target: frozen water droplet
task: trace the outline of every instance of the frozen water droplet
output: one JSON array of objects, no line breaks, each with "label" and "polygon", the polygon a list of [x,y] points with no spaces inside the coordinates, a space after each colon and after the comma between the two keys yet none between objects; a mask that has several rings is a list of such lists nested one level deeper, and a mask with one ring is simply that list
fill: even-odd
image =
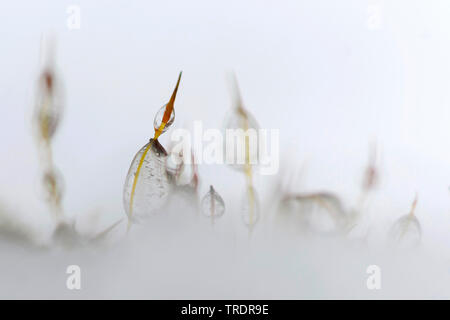
[{"label": "frozen water droplet", "polygon": [[225,205],[223,200],[221,196],[217,193],[213,187],[214,186],[210,186],[210,190],[208,192],[203,198],[201,204],[202,211],[205,216],[216,218],[216,217],[220,217],[224,214],[225,210]]},{"label": "frozen water droplet", "polygon": [[251,228],[256,224],[259,219],[260,211],[259,202],[256,191],[253,187],[248,187],[244,198],[242,201],[242,216],[244,224],[248,227]]},{"label": "frozen water droplet", "polygon": [[[167,104],[165,104],[165,105],[161,107],[155,116],[154,121],[154,129],[157,130],[159,129],[162,123],[163,117],[166,110]],[[169,120],[165,125],[161,133],[166,132],[173,123],[175,119],[175,109],[172,109],[172,111]]]},{"label": "frozen water droplet", "polygon": [[167,157],[167,153],[160,143],[156,140],[151,139],[149,143],[147,144],[137,153],[132,162],[125,181],[123,197],[125,210],[128,216],[134,221],[138,222],[152,214],[158,212],[166,202],[171,189],[171,181],[166,171],[165,163]]},{"label": "frozen water droplet", "polygon": [[412,214],[408,214],[398,219],[392,226],[389,233],[390,238],[395,242],[401,246],[407,247],[411,247],[419,245],[421,240],[421,227],[419,222],[417,218]]}]

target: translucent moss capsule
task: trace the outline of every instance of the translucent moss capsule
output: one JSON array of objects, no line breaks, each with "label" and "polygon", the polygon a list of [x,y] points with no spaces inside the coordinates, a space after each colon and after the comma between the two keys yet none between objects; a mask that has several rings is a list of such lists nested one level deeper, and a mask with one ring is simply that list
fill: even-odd
[{"label": "translucent moss capsule", "polygon": [[348,223],[348,216],[342,205],[340,199],[329,193],[313,193],[311,194],[301,194],[286,196],[281,203],[281,205],[279,217],[287,222],[296,228],[312,231],[323,232],[334,232],[344,230]]},{"label": "translucent moss capsule", "polygon": [[253,187],[248,187],[245,196],[242,200],[241,207],[242,218],[245,225],[250,228],[253,228],[258,221],[260,217],[260,209],[259,200],[256,191]]},{"label": "translucent moss capsule", "polygon": [[[168,104],[166,104],[160,108],[155,116],[154,121],[154,129],[157,130],[159,129],[162,123],[163,118]],[[172,109],[169,120],[165,125],[162,130],[161,133],[163,133],[167,131],[173,123],[175,119],[175,109]]]},{"label": "translucent moss capsule", "polygon": [[242,108],[233,108],[226,118],[225,123],[225,129],[242,129],[244,130],[249,129],[253,129],[258,130],[259,126],[255,118],[246,110]]},{"label": "translucent moss capsule", "polygon": [[225,204],[222,198],[215,190],[211,184],[210,189],[206,195],[203,198],[201,202],[202,213],[207,217],[216,218],[220,217],[224,214],[225,210]]},{"label": "translucent moss capsule", "polygon": [[413,247],[419,245],[421,240],[421,227],[419,222],[415,215],[409,214],[398,219],[392,226],[389,233],[390,239],[397,244],[408,247]]},{"label": "translucent moss capsule", "polygon": [[160,143],[156,140],[151,139],[149,143],[147,144],[137,153],[132,162],[125,181],[123,197],[125,211],[132,222],[139,222],[150,215],[158,212],[167,201],[171,188],[171,181],[166,171],[165,162],[166,164],[167,153]]},{"label": "translucent moss capsule", "polygon": [[34,120],[37,133],[39,138],[50,139],[55,133],[62,117],[63,107],[63,99],[59,82],[56,77],[53,71],[49,70],[45,70],[39,79],[36,98],[36,104],[34,114]]}]

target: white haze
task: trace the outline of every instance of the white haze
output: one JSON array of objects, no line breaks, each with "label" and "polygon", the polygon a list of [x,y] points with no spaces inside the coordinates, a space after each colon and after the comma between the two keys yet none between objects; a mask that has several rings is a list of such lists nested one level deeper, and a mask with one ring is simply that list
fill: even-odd
[{"label": "white haze", "polygon": [[[449,1],[228,1],[220,3],[209,1],[77,1],[17,1],[3,4],[0,32],[3,43],[0,59],[1,143],[0,178],[0,225],[9,230],[22,230],[38,247],[12,242],[10,234],[0,237],[0,298],[449,298],[450,156],[449,140],[450,106],[450,40]],[[235,70],[246,106],[264,129],[280,129],[280,173],[298,172],[298,180],[290,186],[291,191],[331,191],[339,195],[348,209],[355,205],[371,142],[377,142],[381,182],[371,197],[363,220],[352,239],[292,234],[276,228],[272,212],[267,211],[250,240],[236,208],[245,183],[244,177],[226,166],[199,166],[202,196],[212,183],[227,203],[225,215],[213,226],[201,216],[189,215],[175,204],[163,215],[152,217],[147,224],[133,228],[126,238],[123,224],[111,235],[109,245],[79,247],[69,250],[50,245],[53,224],[39,190],[39,164],[31,129],[31,113],[39,63],[40,38],[45,32],[58,36],[57,65],[65,87],[66,100],[64,118],[53,145],[55,164],[65,177],[64,208],[66,215],[74,218],[81,233],[98,232],[125,216],[122,203],[122,185],[133,156],[151,137],[154,113],[168,100],[180,69],[184,73],[176,101],[175,127],[190,127],[193,121],[202,119],[204,127],[219,128],[231,104],[224,73]],[[414,250],[390,249],[385,238],[393,221],[407,213],[416,193],[420,196],[416,212],[423,228],[422,245]],[[256,186],[266,209],[270,207],[278,177],[256,176]],[[82,271],[82,291],[70,291],[65,287],[67,265],[78,264]],[[372,264],[381,266],[382,289],[374,292],[366,288],[366,267]],[[73,3],[81,7],[81,30],[66,29],[66,8]],[[368,29],[369,5],[380,6],[383,20],[378,30]],[[162,136],[161,143],[168,146],[170,131]],[[368,234],[367,244],[359,239]]]}]

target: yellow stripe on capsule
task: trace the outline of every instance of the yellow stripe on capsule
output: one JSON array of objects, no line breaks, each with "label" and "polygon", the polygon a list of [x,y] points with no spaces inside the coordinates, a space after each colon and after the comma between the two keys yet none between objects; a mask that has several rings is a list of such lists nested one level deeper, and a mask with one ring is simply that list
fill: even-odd
[{"label": "yellow stripe on capsule", "polygon": [[139,176],[143,163],[148,152],[152,146],[154,141],[156,141],[162,132],[166,124],[167,123],[162,123],[160,127],[155,132],[154,138],[148,145],[145,149],[139,162],[134,178],[131,192],[130,197],[130,204],[129,208],[130,216],[128,227],[129,228],[130,227],[130,223],[133,210],[134,197],[137,184]]},{"label": "yellow stripe on capsule", "polygon": [[156,141],[162,133],[169,120],[174,108],[174,103],[178,89],[181,78],[182,72],[180,72],[177,82],[176,86],[168,103],[162,120],[161,124],[158,129],[155,129],[155,133],[153,139],[145,149],[142,156],[140,160],[135,174],[132,188],[130,196],[129,216],[128,231],[131,225],[131,220],[133,209],[134,197],[138,179],[143,162],[154,141]]},{"label": "yellow stripe on capsule", "polygon": [[134,177],[131,193],[130,198],[130,203],[129,208],[130,216],[129,221],[131,220],[132,212],[133,208],[134,196],[137,183],[141,168],[143,164],[145,158],[152,144],[152,142],[150,142],[147,147],[146,147],[140,160]]}]

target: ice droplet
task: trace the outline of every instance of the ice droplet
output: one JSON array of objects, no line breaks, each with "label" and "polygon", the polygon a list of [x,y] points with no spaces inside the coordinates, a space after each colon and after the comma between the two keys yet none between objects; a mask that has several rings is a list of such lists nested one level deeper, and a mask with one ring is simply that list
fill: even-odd
[{"label": "ice droplet", "polygon": [[[165,105],[161,107],[155,116],[154,121],[154,129],[157,130],[159,129],[162,123],[162,122],[166,108],[168,104],[165,104]],[[169,120],[165,125],[161,132],[162,133],[166,132],[170,127],[173,123],[175,119],[175,109],[172,109]]]},{"label": "ice droplet", "polygon": [[225,210],[225,206],[224,202],[222,198],[215,190],[211,184],[209,192],[203,197],[201,204],[202,211],[204,215],[212,218],[216,218],[220,217],[224,214]]},{"label": "ice droplet", "polygon": [[167,153],[160,143],[156,140],[151,139],[144,147],[139,150],[132,162],[125,181],[123,197],[125,210],[129,218],[133,221],[138,222],[152,214],[158,212],[166,202],[170,192],[172,184],[165,167]]}]

